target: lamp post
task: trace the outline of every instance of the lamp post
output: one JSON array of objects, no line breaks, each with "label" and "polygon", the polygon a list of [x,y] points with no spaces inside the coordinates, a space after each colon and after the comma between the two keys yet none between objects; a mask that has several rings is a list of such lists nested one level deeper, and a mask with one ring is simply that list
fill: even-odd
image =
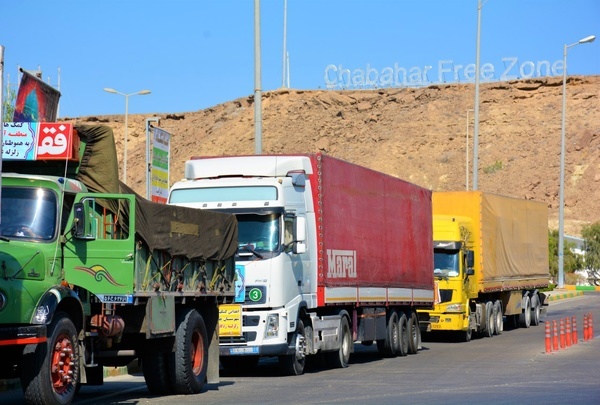
[{"label": "lamp post", "polygon": [[473,190],[478,190],[478,155],[479,133],[479,120],[480,76],[480,47],[481,25],[481,10],[483,6],[482,1],[478,0],[478,13],[477,24],[476,47],[476,64],[475,87],[474,117],[473,156],[473,181],[472,186]]},{"label": "lamp post", "polygon": [[565,149],[566,114],[566,90],[567,68],[567,49],[576,45],[584,43],[589,43],[595,41],[595,36],[591,35],[582,39],[575,43],[569,45],[565,44],[563,52],[563,77],[562,100],[562,115],[561,138],[560,169],[559,207],[558,254],[558,288],[564,288],[564,228],[564,193]]},{"label": "lamp post", "polygon": [[475,110],[471,109],[467,109],[466,120],[466,191],[470,190],[469,189],[469,112],[473,112]]},{"label": "lamp post", "polygon": [[121,95],[125,97],[125,120],[124,141],[123,164],[123,182],[127,185],[127,160],[128,138],[128,100],[129,96],[136,95],[146,95],[152,92],[149,90],[143,90],[133,93],[123,93],[111,88],[104,88],[104,91],[115,94]]}]

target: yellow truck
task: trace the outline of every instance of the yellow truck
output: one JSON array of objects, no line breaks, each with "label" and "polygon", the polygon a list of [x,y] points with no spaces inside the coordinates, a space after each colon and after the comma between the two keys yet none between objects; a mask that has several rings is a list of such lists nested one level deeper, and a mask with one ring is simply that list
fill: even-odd
[{"label": "yellow truck", "polygon": [[422,322],[429,323],[428,332],[454,332],[461,341],[470,341],[473,333],[489,337],[503,332],[505,319],[514,326],[528,327],[539,324],[541,316],[545,314],[545,295],[538,290],[549,285],[548,246],[548,209],[544,203],[476,191],[433,192],[433,217],[435,304],[432,310],[419,310],[419,317]]}]

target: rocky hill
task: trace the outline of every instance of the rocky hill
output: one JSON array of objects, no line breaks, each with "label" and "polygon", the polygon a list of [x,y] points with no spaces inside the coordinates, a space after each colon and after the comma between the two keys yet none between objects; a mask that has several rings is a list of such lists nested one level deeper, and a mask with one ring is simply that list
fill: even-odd
[{"label": "rocky hill", "polygon": [[[319,90],[311,91],[283,89],[263,93],[262,150],[264,154],[322,152],[399,177],[433,190],[462,190],[466,189],[467,117],[469,121],[469,168],[472,169],[473,112],[474,84],[450,84],[416,88],[395,88],[364,90]],[[478,190],[547,202],[550,210],[549,228],[558,229],[562,85],[561,77],[505,82],[485,83],[480,86],[479,161]],[[170,183],[183,177],[183,163],[192,156],[254,154],[254,103],[251,95],[202,110],[190,112],[128,115],[128,184],[144,196],[146,191],[145,119],[160,117],[159,126],[172,134]],[[565,183],[565,234],[579,236],[583,225],[600,220],[600,76],[578,76],[567,79],[567,131]],[[124,131],[124,115],[68,118],[64,121],[105,123],[114,128],[118,153],[122,154]],[[470,169],[468,175],[471,184],[473,175]]]}]

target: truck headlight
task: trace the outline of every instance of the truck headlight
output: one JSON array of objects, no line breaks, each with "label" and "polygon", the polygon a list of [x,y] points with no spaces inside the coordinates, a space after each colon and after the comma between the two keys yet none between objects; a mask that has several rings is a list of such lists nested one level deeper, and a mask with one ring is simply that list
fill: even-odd
[{"label": "truck headlight", "polygon": [[450,304],[446,306],[446,312],[455,312],[460,313],[464,312],[463,308],[463,304],[459,303],[455,304]]},{"label": "truck headlight", "polygon": [[267,322],[265,334],[265,338],[271,338],[276,337],[278,336],[279,328],[279,315],[277,314],[270,314],[267,318]]}]

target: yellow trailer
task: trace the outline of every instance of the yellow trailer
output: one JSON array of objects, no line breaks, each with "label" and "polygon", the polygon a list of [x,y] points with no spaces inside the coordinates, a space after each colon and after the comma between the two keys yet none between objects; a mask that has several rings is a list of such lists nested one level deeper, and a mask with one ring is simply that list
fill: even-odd
[{"label": "yellow trailer", "polygon": [[435,304],[433,310],[419,311],[420,320],[430,323],[430,331],[455,331],[464,341],[470,341],[473,332],[490,337],[503,331],[505,319],[523,327],[539,324],[540,318],[545,312],[545,296],[538,290],[549,285],[548,246],[548,209],[544,203],[476,191],[433,192],[433,217]]}]

